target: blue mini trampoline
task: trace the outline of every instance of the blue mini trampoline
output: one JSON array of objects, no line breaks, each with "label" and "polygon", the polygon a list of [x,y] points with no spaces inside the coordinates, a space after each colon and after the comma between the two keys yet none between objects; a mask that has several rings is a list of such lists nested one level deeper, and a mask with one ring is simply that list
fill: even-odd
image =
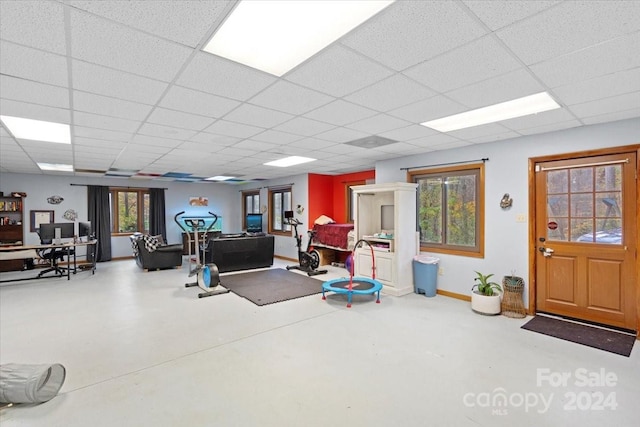
[{"label": "blue mini trampoline", "polygon": [[[382,288],[382,284],[375,279],[375,261],[373,248],[369,242],[365,240],[359,240],[355,245],[353,251],[350,273],[350,277],[334,279],[324,282],[322,286],[322,299],[326,300],[325,292],[331,291],[340,294],[347,294],[347,307],[350,308],[353,294],[366,294],[368,295],[376,293],[376,303],[380,303],[380,292]],[[354,277],[355,250],[364,242],[371,248],[372,264],[372,278],[362,277]]]}]

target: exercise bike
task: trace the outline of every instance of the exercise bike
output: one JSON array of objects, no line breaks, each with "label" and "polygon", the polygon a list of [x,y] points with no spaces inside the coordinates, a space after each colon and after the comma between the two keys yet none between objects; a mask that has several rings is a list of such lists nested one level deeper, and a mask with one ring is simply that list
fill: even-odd
[{"label": "exercise bike", "polygon": [[[186,234],[188,238],[189,273],[188,277],[197,276],[195,282],[185,283],[185,287],[190,287],[197,286],[204,291],[198,294],[199,298],[228,293],[228,289],[222,287],[218,288],[221,283],[218,268],[215,263],[203,264],[206,257],[206,251],[209,244],[207,237],[208,232],[212,229],[218,220],[218,216],[210,211],[211,217],[181,217],[186,227],[190,228],[192,232],[188,231],[179,220],[179,216],[186,212],[182,211],[175,215],[174,220],[178,225]],[[203,228],[206,224],[205,220],[213,218],[212,222],[201,235],[203,242],[200,246],[200,239],[198,229]],[[192,244],[195,250],[195,264],[192,269],[193,260],[191,252]]]},{"label": "exercise bike", "polygon": [[318,270],[320,263],[320,256],[317,250],[312,248],[311,242],[315,234],[315,230],[308,230],[308,238],[307,247],[305,251],[302,250],[302,237],[297,230],[297,226],[303,223],[293,217],[293,211],[284,211],[285,223],[293,226],[296,238],[298,253],[298,257],[299,265],[287,266],[286,269],[290,270],[294,269],[306,272],[309,276],[313,276],[322,274],[326,274],[329,270]]}]

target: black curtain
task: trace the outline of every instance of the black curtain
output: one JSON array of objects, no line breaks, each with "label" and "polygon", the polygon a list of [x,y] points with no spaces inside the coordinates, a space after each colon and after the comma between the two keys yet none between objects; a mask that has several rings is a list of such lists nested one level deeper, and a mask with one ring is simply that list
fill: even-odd
[{"label": "black curtain", "polygon": [[149,216],[150,214],[149,223],[149,235],[162,235],[165,242],[167,242],[166,229],[165,202],[165,193],[163,188],[149,188]]},{"label": "black curtain", "polygon": [[103,186],[89,186],[88,188],[88,218],[91,223],[92,229],[97,240],[97,244],[96,248],[97,252],[96,257],[97,262],[111,261],[111,225],[109,195],[109,187]]}]

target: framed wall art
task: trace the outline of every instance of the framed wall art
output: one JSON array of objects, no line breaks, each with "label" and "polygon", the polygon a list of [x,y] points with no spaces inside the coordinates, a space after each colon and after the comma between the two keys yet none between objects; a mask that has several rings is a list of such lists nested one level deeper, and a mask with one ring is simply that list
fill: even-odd
[{"label": "framed wall art", "polygon": [[30,210],[30,232],[37,232],[40,227],[40,224],[46,224],[54,222],[54,210]]}]

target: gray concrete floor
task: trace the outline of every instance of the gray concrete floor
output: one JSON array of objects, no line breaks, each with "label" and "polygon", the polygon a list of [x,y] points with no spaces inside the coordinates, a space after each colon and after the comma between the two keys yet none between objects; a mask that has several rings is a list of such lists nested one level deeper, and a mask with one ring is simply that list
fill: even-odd
[{"label": "gray concrete floor", "polygon": [[[470,311],[469,303],[441,296],[430,298],[415,294],[397,297],[383,295],[381,305],[366,297],[356,298],[352,308],[346,308],[346,297],[332,294],[326,302],[318,295],[260,307],[231,293],[198,300],[196,288],[184,288],[188,268],[144,273],[131,260],[99,264],[95,276],[83,271],[70,280],[56,279],[24,282],[0,287],[0,363],[61,363],[67,368],[67,378],[58,396],[41,405],[18,405],[0,410],[1,426],[328,426],[567,426],[637,426],[640,397],[640,344],[628,358],[519,329],[528,319],[481,316]],[[346,275],[346,270],[332,267],[328,275],[316,277],[321,281]],[[276,260],[274,267],[284,267],[287,263]]]}]

